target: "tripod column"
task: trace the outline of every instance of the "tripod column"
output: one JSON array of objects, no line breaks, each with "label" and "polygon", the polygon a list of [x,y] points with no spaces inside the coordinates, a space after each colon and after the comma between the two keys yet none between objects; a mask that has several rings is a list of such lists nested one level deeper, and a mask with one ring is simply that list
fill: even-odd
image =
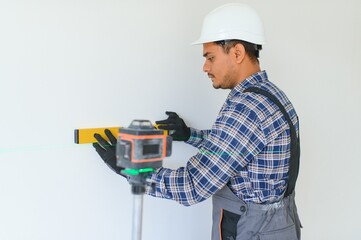
[{"label": "tripod column", "polygon": [[142,236],[142,227],[143,207],[143,199],[145,190],[144,186],[132,186],[133,202],[133,215],[132,234],[132,240],[141,240]]}]

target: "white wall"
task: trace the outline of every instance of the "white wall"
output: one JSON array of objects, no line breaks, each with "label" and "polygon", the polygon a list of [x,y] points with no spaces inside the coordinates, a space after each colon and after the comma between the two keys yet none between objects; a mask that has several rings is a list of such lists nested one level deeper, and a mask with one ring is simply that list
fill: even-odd
[{"label": "white wall", "polygon": [[[128,125],[134,118],[147,118],[153,121],[164,118],[164,110],[177,111],[190,126],[207,129],[212,123],[228,92],[214,90],[205,74],[201,72],[203,60],[201,47],[188,45],[198,37],[204,15],[217,6],[227,2],[218,0],[182,1],[111,0],[33,1],[0,0],[0,105],[1,109],[0,166],[0,239],[9,240],[33,239],[38,240],[67,240],[130,239],[132,198],[127,182],[112,172],[102,162],[90,145],[73,145],[73,129],[77,128]],[[286,1],[248,0],[259,12],[264,20],[268,42],[261,54],[262,67],[267,70],[271,79],[287,92],[297,109],[301,122],[302,159],[297,192],[298,208],[304,228],[303,239],[360,239],[359,222],[361,190],[359,149],[361,129],[361,73],[361,2],[357,0],[328,1],[322,0]],[[171,201],[156,199],[145,196],[143,239],[210,239],[211,207],[210,200],[188,208]],[[174,168],[184,165],[195,149],[175,142],[173,156],[163,162],[165,166]]]}]

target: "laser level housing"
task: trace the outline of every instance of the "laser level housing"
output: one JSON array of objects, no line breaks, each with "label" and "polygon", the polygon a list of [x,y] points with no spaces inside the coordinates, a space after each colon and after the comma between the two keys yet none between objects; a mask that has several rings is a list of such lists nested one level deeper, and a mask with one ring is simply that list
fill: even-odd
[{"label": "laser level housing", "polygon": [[[161,167],[163,159],[171,155],[172,145],[172,138],[163,132],[165,130],[155,129],[150,120],[133,120],[128,128],[120,128],[119,131],[116,151],[117,159],[117,166],[130,170],[153,169]],[[128,174],[131,174],[128,170]]]}]

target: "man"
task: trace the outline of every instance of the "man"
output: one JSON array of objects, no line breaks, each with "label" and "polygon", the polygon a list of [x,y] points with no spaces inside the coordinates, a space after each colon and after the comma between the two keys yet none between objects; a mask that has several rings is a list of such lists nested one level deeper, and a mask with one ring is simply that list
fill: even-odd
[{"label": "man", "polygon": [[[166,112],[168,119],[156,122],[163,128],[171,131],[173,140],[183,141],[198,148],[199,152],[188,160],[186,166],[175,170],[161,168],[148,177],[149,187],[147,194],[157,197],[171,199],[188,206],[198,203],[212,196],[213,206],[212,240],[268,239],[281,240],[293,240],[300,239],[300,224],[294,198],[294,188],[297,177],[299,160],[298,117],[291,103],[283,92],[269,80],[265,71],[261,71],[258,58],[264,42],[262,23],[256,12],[245,4],[226,4],[209,13],[204,20],[201,38],[194,44],[203,44],[203,54],[205,61],[203,68],[211,80],[215,89],[227,89],[231,90],[211,129],[207,130],[198,130],[188,127],[182,119],[174,112]],[[114,165],[115,159],[114,155],[105,159],[105,140],[102,139],[94,145],[107,164]],[[119,173],[120,168],[111,167]]]}]

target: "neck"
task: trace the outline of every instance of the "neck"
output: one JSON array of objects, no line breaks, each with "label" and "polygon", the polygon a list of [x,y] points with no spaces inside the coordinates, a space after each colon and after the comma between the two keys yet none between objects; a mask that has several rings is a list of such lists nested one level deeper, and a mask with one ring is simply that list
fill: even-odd
[{"label": "neck", "polygon": [[256,73],[261,71],[261,69],[258,60],[255,62],[253,62],[248,59],[248,61],[245,61],[242,65],[239,72],[239,80],[238,84],[239,84],[245,80],[247,78]]}]

